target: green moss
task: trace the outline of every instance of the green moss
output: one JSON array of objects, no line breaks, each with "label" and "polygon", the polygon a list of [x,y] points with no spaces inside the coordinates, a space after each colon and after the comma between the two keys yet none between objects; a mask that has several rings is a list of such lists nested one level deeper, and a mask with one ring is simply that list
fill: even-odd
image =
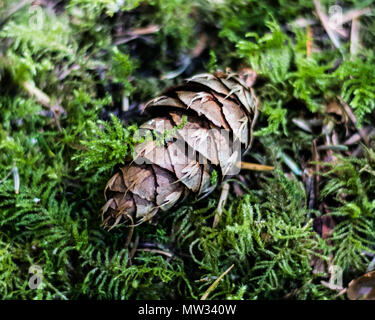
[{"label": "green moss", "polygon": [[375,173],[374,168],[375,154],[373,150],[367,150],[365,159],[347,158],[340,157],[339,161],[336,165],[326,164],[330,170],[325,174],[331,178],[322,191],[321,197],[333,196],[335,202],[331,209],[331,214],[338,218],[338,223],[334,229],[332,240],[337,251],[334,257],[334,263],[345,269],[352,271],[357,269],[364,270],[370,262],[370,255],[374,254],[375,236],[375,220],[374,183],[374,177]]}]

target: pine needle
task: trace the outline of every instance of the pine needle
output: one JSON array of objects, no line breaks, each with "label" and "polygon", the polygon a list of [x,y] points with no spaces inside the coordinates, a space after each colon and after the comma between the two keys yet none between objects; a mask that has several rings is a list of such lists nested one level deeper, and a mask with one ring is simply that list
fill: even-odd
[{"label": "pine needle", "polygon": [[206,300],[209,294],[215,289],[219,282],[234,266],[234,264],[232,264],[229,268],[216,279],[207,290],[203,295],[201,298],[201,300]]},{"label": "pine needle", "polygon": [[270,171],[274,170],[274,167],[272,166],[263,165],[259,164],[252,163],[239,161],[239,162],[236,163],[236,166],[240,168],[245,170],[262,171]]}]

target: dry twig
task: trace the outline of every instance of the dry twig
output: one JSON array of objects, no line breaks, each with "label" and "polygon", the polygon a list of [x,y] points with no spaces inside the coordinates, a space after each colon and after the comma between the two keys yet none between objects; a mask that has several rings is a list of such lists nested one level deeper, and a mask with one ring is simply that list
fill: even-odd
[{"label": "dry twig", "polygon": [[54,116],[55,120],[57,126],[59,131],[62,131],[61,124],[60,126],[59,118],[62,113],[65,113],[65,110],[58,104],[57,103],[53,104],[51,101],[50,97],[43,92],[39,88],[35,87],[33,83],[28,81],[24,81],[23,83],[22,81],[22,86],[27,93],[31,96],[35,98],[38,103],[47,108],[50,109]]},{"label": "dry twig", "polygon": [[239,162],[236,163],[237,167],[238,167],[245,170],[262,171],[270,171],[274,170],[274,167],[272,166],[263,165],[259,164],[252,163],[239,161]]},{"label": "dry twig", "polygon": [[166,257],[172,258],[173,256],[173,254],[169,252],[164,251],[156,249],[142,248],[140,249],[136,249],[136,251],[141,251],[157,253],[163,255],[168,256]]},{"label": "dry twig", "polygon": [[[339,100],[341,105],[351,121],[357,129],[357,122],[358,122],[356,117],[352,111],[350,106],[345,102],[341,96],[337,96],[338,100]],[[358,128],[357,130],[361,137],[364,142],[365,142],[366,146],[369,146],[369,141],[365,131],[364,128]]]},{"label": "dry twig", "polygon": [[354,18],[352,22],[351,30],[350,49],[351,58],[352,58],[357,54],[359,46],[359,32],[360,26],[358,18]]},{"label": "dry twig", "polygon": [[339,49],[341,47],[339,39],[336,34],[334,30],[331,28],[328,17],[324,11],[319,0],[314,0],[314,4],[316,9],[317,14],[322,24],[328,35],[335,47]]},{"label": "dry twig", "polygon": [[218,205],[217,209],[217,213],[215,215],[213,224],[213,228],[215,228],[218,223],[220,218],[222,214],[223,208],[227,199],[229,193],[229,189],[230,187],[228,182],[225,182],[222,187],[222,190]]}]

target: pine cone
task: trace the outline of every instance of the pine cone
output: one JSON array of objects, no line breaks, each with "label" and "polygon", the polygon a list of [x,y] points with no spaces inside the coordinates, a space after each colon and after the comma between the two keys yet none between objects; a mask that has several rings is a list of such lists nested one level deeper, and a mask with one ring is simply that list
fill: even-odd
[{"label": "pine cone", "polygon": [[237,161],[250,148],[252,140],[252,132],[257,116],[257,101],[252,89],[247,84],[245,76],[232,73],[224,74],[218,72],[214,74],[199,74],[187,80],[182,85],[168,89],[163,95],[152,100],[146,104],[145,110],[156,116],[140,127],[144,134],[151,131],[163,136],[162,141],[146,140],[136,146],[134,159],[121,168],[108,182],[105,188],[106,203],[103,208],[103,226],[113,227],[121,222],[137,224],[151,219],[160,209],[166,211],[179,203],[192,193],[202,198],[214,190],[217,182],[210,179],[215,171],[219,181],[238,172]]}]

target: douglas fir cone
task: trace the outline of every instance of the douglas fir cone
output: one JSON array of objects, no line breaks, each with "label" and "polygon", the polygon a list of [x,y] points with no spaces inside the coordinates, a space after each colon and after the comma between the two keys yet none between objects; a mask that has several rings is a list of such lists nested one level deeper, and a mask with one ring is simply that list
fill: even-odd
[{"label": "douglas fir cone", "polygon": [[[163,139],[146,139],[136,146],[134,160],[121,167],[108,182],[105,189],[106,203],[103,208],[104,227],[112,227],[122,222],[137,224],[151,219],[159,210],[166,211],[185,199],[191,192],[202,198],[216,188],[216,182],[238,172],[237,162],[243,153],[250,148],[252,140],[252,132],[257,116],[257,101],[251,86],[253,81],[248,74],[223,73],[218,72],[214,74],[199,74],[187,80],[182,84],[167,90],[164,94],[147,103],[145,110],[156,116],[140,127],[143,135],[152,132]],[[217,175],[220,179],[212,179],[213,175]]]}]

